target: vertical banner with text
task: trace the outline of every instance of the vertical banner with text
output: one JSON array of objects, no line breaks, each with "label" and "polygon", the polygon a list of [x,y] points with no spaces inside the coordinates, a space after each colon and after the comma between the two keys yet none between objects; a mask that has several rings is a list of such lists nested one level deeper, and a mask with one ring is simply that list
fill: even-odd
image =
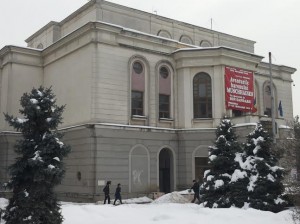
[{"label": "vertical banner with text", "polygon": [[254,81],[253,72],[237,68],[231,67],[225,67],[225,99],[226,109],[238,110],[246,112],[252,112],[254,108]]}]

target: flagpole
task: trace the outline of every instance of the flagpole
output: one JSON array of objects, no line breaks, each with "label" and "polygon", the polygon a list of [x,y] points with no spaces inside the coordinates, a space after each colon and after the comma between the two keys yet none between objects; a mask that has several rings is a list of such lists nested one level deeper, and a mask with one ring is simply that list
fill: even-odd
[{"label": "flagpole", "polygon": [[274,107],[275,109],[274,102],[275,104],[274,99],[274,95],[273,84],[272,71],[271,64],[272,66],[271,52],[269,52],[269,65],[270,79],[270,83],[271,99],[271,109],[272,125],[272,131],[273,143],[276,143],[276,137],[275,120],[275,112]]}]

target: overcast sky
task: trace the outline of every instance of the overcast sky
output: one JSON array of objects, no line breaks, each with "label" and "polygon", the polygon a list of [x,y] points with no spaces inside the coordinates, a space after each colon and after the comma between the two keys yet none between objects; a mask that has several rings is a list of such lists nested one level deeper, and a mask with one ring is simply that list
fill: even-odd
[{"label": "overcast sky", "polygon": [[[112,2],[171,18],[207,28],[211,27],[211,17],[213,22],[213,29],[221,32],[256,41],[255,48],[255,53],[265,57],[265,61],[268,61],[268,52],[272,52],[273,57],[271,61],[275,64],[284,65],[299,69],[293,76],[295,86],[293,87],[294,115],[300,115],[300,44],[295,41],[300,41],[300,0],[183,0],[109,0]],[[0,5],[0,49],[6,45],[13,45],[26,46],[25,39],[50,21],[60,21],[87,2],[86,0],[1,0]]]}]

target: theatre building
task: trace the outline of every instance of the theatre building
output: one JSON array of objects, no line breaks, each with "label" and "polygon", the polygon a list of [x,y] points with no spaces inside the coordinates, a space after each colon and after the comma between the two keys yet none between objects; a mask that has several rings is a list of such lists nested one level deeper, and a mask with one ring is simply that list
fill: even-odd
[{"label": "theatre building", "polygon": [[[123,197],[132,197],[151,192],[168,192],[185,188],[191,185],[193,178],[202,180],[203,170],[207,169],[208,146],[212,145],[215,138],[215,130],[223,116],[229,117],[236,126],[238,136],[243,137],[254,129],[256,121],[268,124],[271,120],[271,84],[269,76],[269,64],[262,61],[264,57],[255,54],[254,41],[234,36],[101,0],[91,0],[66,18],[59,22],[50,22],[26,39],[27,47],[5,46],[0,51],[0,114],[6,113],[19,116],[20,97],[34,87],[44,86],[51,87],[57,98],[57,105],[67,105],[60,130],[65,134],[63,142],[72,146],[72,151],[65,160],[67,171],[63,183],[56,190],[65,199],[81,201],[101,199],[103,186],[107,180],[111,180],[113,190],[117,183],[122,183]],[[273,83],[276,125],[276,137],[280,139],[285,137],[287,132],[286,123],[293,120],[291,78],[296,69],[287,66],[271,64]],[[2,116],[0,120],[0,182],[4,182],[9,178],[5,168],[14,161],[13,145],[20,135],[7,124]]]}]

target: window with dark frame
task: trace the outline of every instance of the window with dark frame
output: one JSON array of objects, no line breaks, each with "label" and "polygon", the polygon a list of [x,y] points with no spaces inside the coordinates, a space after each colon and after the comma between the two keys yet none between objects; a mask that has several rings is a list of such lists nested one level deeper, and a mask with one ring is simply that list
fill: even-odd
[{"label": "window with dark frame", "polygon": [[134,116],[144,116],[144,104],[145,80],[145,72],[143,64],[139,61],[135,61],[132,65],[132,75],[131,104],[131,115]]},{"label": "window with dark frame", "polygon": [[139,91],[132,91],[131,94],[131,111],[132,115],[137,115],[142,116],[144,115],[143,110],[143,92]]},{"label": "window with dark frame", "polygon": [[193,82],[193,98],[194,114],[194,118],[212,118],[212,91],[211,80],[210,76],[206,73],[199,73],[194,77]]},{"label": "window with dark frame", "polygon": [[239,117],[244,115],[243,111],[239,110],[232,110],[232,113],[233,117]]},{"label": "window with dark frame", "polygon": [[159,118],[170,118],[170,96],[168,95],[159,94]]},{"label": "window with dark frame", "polygon": [[168,78],[169,74],[169,70],[164,66],[162,66],[159,71],[160,73],[161,78],[165,79]]},{"label": "window with dark frame", "polygon": [[143,67],[141,63],[137,61],[133,63],[133,69],[136,74],[141,74],[143,71]]}]

